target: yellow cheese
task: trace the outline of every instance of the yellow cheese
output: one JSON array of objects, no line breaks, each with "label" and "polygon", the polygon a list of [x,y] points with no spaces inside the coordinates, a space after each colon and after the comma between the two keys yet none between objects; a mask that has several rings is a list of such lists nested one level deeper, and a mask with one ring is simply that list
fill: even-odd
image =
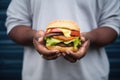
[{"label": "yellow cheese", "polygon": [[70,36],[71,32],[72,31],[65,29],[60,29],[63,33],[65,37],[72,37]]}]

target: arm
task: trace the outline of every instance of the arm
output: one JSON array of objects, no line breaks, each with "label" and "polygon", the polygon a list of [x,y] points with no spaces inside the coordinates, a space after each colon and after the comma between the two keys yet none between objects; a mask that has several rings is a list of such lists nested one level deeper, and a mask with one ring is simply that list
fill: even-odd
[{"label": "arm", "polygon": [[19,25],[19,26],[14,27],[9,33],[10,38],[17,43],[22,45],[27,46],[33,45],[33,39],[34,35],[36,32],[36,30],[32,30],[31,27],[28,27],[23,25]]},{"label": "arm", "polygon": [[7,15],[6,24],[7,32],[10,37],[11,38],[16,42],[19,44],[26,45],[32,45],[32,39],[31,39],[33,36],[33,32],[34,34],[35,30],[32,30],[31,27],[32,23],[31,20],[31,16],[29,8],[29,4],[27,4],[27,0],[18,0],[20,1],[16,0],[12,0],[7,10]]},{"label": "arm", "polygon": [[95,46],[96,47],[102,47],[113,42],[117,37],[118,36],[116,31],[111,28],[107,27],[100,27],[100,28],[92,30],[92,31],[86,33],[85,37],[89,39],[91,41],[91,45]]},{"label": "arm", "polygon": [[114,41],[117,37],[117,32],[111,28],[107,27],[100,27],[102,28],[98,28],[93,30],[89,32],[81,33],[81,39],[83,43],[82,44],[78,51],[75,53],[71,51],[66,51],[66,54],[63,54],[64,58],[69,61],[72,62],[76,62],[78,58],[79,59],[80,59],[85,56],[85,55],[87,51],[90,46],[91,45],[95,47],[102,47]]},{"label": "arm", "polygon": [[[31,26],[32,24],[32,19],[31,10],[28,9],[30,9],[29,6],[30,6],[27,1],[29,0],[12,0],[7,11],[7,15],[6,24],[7,32],[11,39],[17,43],[21,45],[28,46],[30,47],[34,45],[34,48],[40,53],[38,54],[42,54],[45,59],[53,59],[57,58],[59,53],[57,52],[59,51],[53,51],[47,50],[43,43],[43,37],[44,33],[40,31],[33,30]],[[38,39],[41,35],[40,42],[39,42],[35,39]]]},{"label": "arm", "polygon": [[[34,44],[35,49],[39,52],[40,56],[42,53],[43,57],[44,58],[48,60],[52,60],[57,58],[61,55],[60,54],[58,51],[54,50],[49,50],[45,47],[43,39],[44,35],[44,32],[42,31],[31,30],[33,29],[27,26],[21,25],[20,25],[15,27],[10,31],[9,35],[12,40],[21,45],[28,46],[33,46]],[[38,41],[39,38],[39,43]]]}]

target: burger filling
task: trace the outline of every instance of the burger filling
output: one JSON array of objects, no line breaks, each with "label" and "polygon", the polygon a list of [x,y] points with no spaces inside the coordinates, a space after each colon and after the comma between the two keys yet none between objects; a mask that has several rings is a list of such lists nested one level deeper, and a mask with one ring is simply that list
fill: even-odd
[{"label": "burger filling", "polygon": [[61,29],[57,28],[52,28],[54,29],[48,29],[46,32],[45,40],[46,42],[46,46],[55,46],[55,45],[63,47],[72,47],[72,45],[74,49],[76,49],[80,46],[78,45],[81,45],[80,35],[79,31],[72,30],[72,31],[67,29],[63,29],[59,28]]}]

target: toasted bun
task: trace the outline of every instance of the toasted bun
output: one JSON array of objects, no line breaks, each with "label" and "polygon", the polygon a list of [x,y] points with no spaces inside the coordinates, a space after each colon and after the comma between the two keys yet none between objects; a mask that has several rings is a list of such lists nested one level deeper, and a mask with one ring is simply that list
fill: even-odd
[{"label": "toasted bun", "polygon": [[78,49],[74,49],[73,47],[66,47],[54,46],[48,46],[47,48],[50,50],[59,50],[61,52],[65,52],[69,50],[70,51],[76,52]]},{"label": "toasted bun", "polygon": [[78,25],[73,21],[69,20],[55,20],[51,22],[47,25],[46,29],[53,28],[67,28],[67,29],[80,31],[80,29]]}]

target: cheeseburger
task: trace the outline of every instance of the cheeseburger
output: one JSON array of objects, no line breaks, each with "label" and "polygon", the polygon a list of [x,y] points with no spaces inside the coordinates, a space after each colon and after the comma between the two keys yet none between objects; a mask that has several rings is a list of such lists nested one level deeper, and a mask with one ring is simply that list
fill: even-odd
[{"label": "cheeseburger", "polygon": [[65,52],[66,50],[70,50],[76,52],[80,46],[81,45],[80,34],[80,29],[79,27],[75,22],[67,20],[56,20],[51,22],[47,25],[46,30],[45,36],[44,38],[46,47],[50,50],[59,50],[61,52]]}]

